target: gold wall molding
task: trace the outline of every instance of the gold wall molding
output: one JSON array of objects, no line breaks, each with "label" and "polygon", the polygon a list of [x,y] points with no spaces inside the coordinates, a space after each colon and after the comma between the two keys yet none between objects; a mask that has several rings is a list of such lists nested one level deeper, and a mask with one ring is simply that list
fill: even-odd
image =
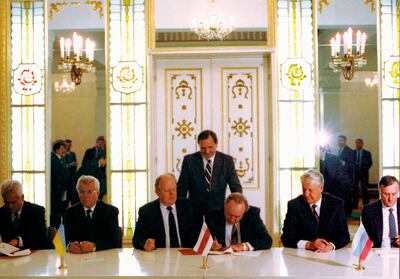
[{"label": "gold wall molding", "polygon": [[[200,42],[205,41],[199,39],[197,34],[193,32],[189,31],[177,31],[161,32],[157,31],[159,32],[155,32],[155,39],[156,43],[182,42]],[[222,42],[238,41],[245,42],[267,42],[267,31],[234,31],[228,35]],[[221,40],[217,39],[213,39],[212,42],[221,42]]]},{"label": "gold wall molding", "polygon": [[10,178],[10,157],[9,155],[10,137],[9,133],[10,129],[10,109],[9,111],[10,101],[9,95],[10,89],[10,59],[9,61],[10,52],[10,0],[6,0],[4,1],[0,1],[0,182],[6,179]]},{"label": "gold wall molding", "polygon": [[102,18],[104,14],[103,13],[103,6],[102,1],[92,1],[88,0],[83,2],[79,1],[75,1],[69,2],[66,1],[53,3],[50,4],[49,15],[49,19],[52,20],[54,15],[60,12],[60,8],[66,6],[78,6],[82,4],[87,5],[93,5],[92,10],[94,11],[98,11],[99,13],[99,17]]}]

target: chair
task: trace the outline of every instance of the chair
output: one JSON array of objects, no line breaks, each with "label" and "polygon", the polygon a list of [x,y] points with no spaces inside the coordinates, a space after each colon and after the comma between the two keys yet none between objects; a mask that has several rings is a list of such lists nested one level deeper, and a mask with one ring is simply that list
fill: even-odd
[{"label": "chair", "polygon": [[53,249],[54,249],[54,247],[53,242],[52,242],[57,232],[57,229],[54,227],[47,227],[47,236],[49,243],[50,248]]}]

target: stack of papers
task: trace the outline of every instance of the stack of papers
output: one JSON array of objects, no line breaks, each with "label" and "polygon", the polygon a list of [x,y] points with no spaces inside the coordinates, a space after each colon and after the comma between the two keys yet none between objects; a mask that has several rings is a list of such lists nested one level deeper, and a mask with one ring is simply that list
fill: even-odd
[{"label": "stack of papers", "polygon": [[0,255],[6,255],[12,257],[23,256],[30,255],[31,253],[30,249],[27,249],[21,250],[18,248],[3,242],[1,243],[0,244]]}]

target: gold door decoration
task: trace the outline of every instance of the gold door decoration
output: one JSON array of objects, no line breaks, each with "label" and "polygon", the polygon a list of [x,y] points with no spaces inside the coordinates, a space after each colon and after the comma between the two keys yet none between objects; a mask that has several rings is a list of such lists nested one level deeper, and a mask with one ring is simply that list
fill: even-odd
[{"label": "gold door decoration", "polygon": [[259,131],[258,122],[258,68],[254,67],[248,68],[221,68],[222,80],[222,100],[223,112],[223,128],[224,138],[228,138],[227,153],[233,156],[238,176],[244,188],[259,188],[259,167],[258,137]]},{"label": "gold door decoration", "polygon": [[11,34],[10,38],[11,72],[11,89],[9,93],[11,97],[11,172],[12,178],[22,182],[26,200],[45,206],[47,185],[45,177],[45,98],[45,38],[44,1],[13,1],[11,5]]},{"label": "gold door decoration", "polygon": [[382,161],[382,169],[381,171],[383,175],[392,175],[398,177],[400,176],[400,83],[400,0],[380,0],[378,16],[379,28],[380,47],[379,67],[381,71],[381,80],[380,84],[381,100],[382,101],[380,110],[382,114],[381,123],[381,134],[382,136],[380,140]]},{"label": "gold door decoration", "polygon": [[[167,152],[170,156],[167,155],[167,170],[173,172],[178,178],[180,173],[184,155],[195,152],[197,147],[196,137],[201,128],[199,124],[199,109],[202,86],[202,69],[165,69],[166,85],[166,114],[165,119],[170,123],[166,123],[166,143],[170,142],[170,144],[166,144]],[[170,152],[167,148],[170,147]]]}]

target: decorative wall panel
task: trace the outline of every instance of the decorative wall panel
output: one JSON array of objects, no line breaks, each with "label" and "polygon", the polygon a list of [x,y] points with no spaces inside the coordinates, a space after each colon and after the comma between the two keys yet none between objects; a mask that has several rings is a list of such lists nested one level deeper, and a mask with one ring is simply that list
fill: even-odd
[{"label": "decorative wall panel", "polygon": [[382,115],[381,119],[382,135],[380,140],[382,153],[382,171],[384,175],[389,175],[400,176],[400,0],[380,0],[379,13],[380,54],[380,58],[381,80],[381,93],[382,105],[381,109]]},{"label": "decorative wall panel", "polygon": [[244,188],[259,188],[259,183],[258,166],[259,168],[258,135],[258,68],[221,68],[222,82],[222,117],[224,138],[228,138],[227,153],[233,156],[238,176]]},{"label": "decorative wall panel", "polygon": [[25,199],[36,203],[45,206],[46,202],[45,155],[45,53],[45,38],[44,5],[43,1],[12,1],[11,6],[11,89],[11,169],[12,177],[23,183]]},{"label": "decorative wall panel", "polygon": [[201,123],[200,125],[201,113],[202,81],[202,69],[165,69],[166,87],[166,92],[167,96],[166,101],[166,129],[167,127],[166,135],[167,137],[166,142],[171,142],[165,146],[168,150],[166,151],[167,169],[172,171],[178,178],[181,170],[182,161],[184,156],[196,151],[197,144],[196,137],[201,131]]}]

